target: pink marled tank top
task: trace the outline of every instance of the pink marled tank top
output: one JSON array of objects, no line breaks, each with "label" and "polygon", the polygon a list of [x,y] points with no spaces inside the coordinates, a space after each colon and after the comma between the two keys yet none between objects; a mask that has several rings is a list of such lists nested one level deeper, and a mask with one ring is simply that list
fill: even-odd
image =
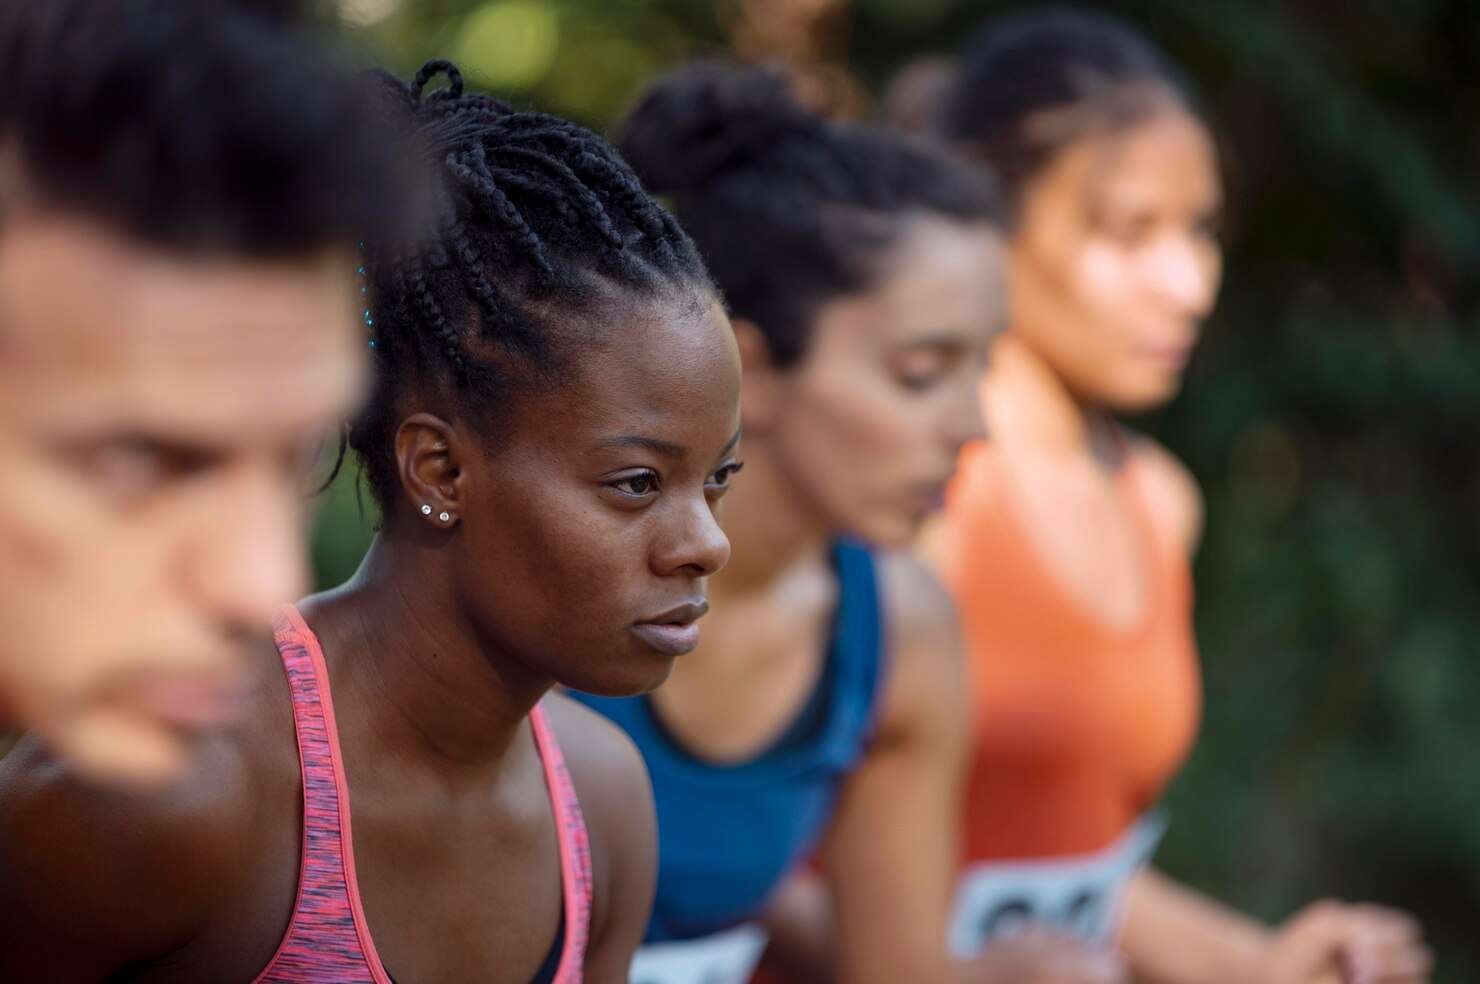
[{"label": "pink marled tank top", "polygon": [[[275,639],[290,685],[303,784],[304,824],[298,891],[289,927],[272,959],[254,984],[392,984],[371,939],[357,886],[353,855],[348,793],[324,658],[319,643],[295,607],[285,607],[275,624]],[[563,946],[552,984],[580,984],[592,906],[592,879],[588,837],[573,785],[554,733],[539,706],[529,716],[543,766],[557,827],[563,892]]]}]

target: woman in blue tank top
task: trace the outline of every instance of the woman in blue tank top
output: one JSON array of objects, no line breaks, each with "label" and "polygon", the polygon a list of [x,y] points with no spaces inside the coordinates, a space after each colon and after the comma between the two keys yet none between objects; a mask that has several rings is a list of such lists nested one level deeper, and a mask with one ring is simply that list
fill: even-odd
[{"label": "woman in blue tank top", "polygon": [[722,519],[734,545],[730,567],[710,584],[714,605],[702,642],[650,699],[581,698],[622,726],[641,749],[653,779],[660,831],[659,878],[654,913],[631,979],[642,984],[731,984],[748,980],[768,937],[784,951],[786,923],[777,891],[789,873],[816,856],[836,900],[836,968],[851,983],[946,980],[945,926],[956,856],[957,796],[966,735],[966,690],[953,614],[942,590],[895,548],[906,544],[940,497],[960,445],[979,429],[976,384],[1002,305],[992,189],[981,178],[927,146],[863,127],[825,123],[796,106],[783,79],[764,70],[701,65],[679,71],[650,90],[626,124],[620,147],[653,192],[670,195],[680,221],[695,239],[730,307],[744,366],[742,397],[746,476],[733,488]]}]

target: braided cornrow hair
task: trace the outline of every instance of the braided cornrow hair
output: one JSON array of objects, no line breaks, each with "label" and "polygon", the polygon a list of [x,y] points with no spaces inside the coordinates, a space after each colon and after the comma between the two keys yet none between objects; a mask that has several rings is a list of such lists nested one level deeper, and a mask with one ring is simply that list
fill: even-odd
[{"label": "braided cornrow hair", "polygon": [[[604,140],[576,124],[543,113],[522,111],[489,96],[465,92],[461,74],[452,62],[427,62],[409,85],[378,72],[388,114],[404,114],[414,137],[430,157],[435,180],[429,233],[409,249],[393,243],[364,243],[366,322],[376,362],[376,382],[369,405],[348,430],[347,444],[358,453],[371,489],[384,510],[398,495],[392,442],[409,394],[446,402],[450,411],[498,426],[519,391],[558,385],[573,353],[609,327],[600,309],[616,292],[650,298],[668,291],[691,302],[710,303],[715,295],[696,249],[669,214],[647,195],[630,169]],[[428,83],[444,74],[448,85],[428,93]]]}]

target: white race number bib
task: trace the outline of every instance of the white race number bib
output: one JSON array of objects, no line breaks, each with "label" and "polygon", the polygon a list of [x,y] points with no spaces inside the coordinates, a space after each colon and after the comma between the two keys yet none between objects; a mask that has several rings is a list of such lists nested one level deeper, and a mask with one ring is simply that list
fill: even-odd
[{"label": "white race number bib", "polygon": [[747,984],[763,953],[767,940],[766,932],[757,925],[747,924],[717,934],[692,940],[648,944],[640,947],[632,964],[630,978],[631,984]]},{"label": "white race number bib", "polygon": [[979,863],[968,868],[959,880],[950,927],[949,946],[957,957],[974,957],[990,940],[1010,936],[1034,926],[1066,933],[1090,942],[1105,943],[1112,939],[1118,927],[1122,895],[1128,882],[1151,858],[1167,824],[1159,815],[1143,817],[1112,846],[1091,854],[1041,860]]}]

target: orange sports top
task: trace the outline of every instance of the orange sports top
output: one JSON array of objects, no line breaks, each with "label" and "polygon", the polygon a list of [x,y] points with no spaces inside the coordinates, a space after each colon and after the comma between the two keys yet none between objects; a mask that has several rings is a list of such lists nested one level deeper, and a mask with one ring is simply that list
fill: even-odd
[{"label": "orange sports top", "polygon": [[1139,625],[1118,632],[1075,605],[1037,554],[1014,504],[1019,495],[992,444],[977,442],[965,448],[945,506],[943,575],[958,604],[968,648],[977,722],[966,804],[965,835],[968,861],[1037,858],[1091,852],[1108,846],[1160,798],[1163,788],[1190,753],[1201,711],[1201,684],[1193,631],[1190,565],[1182,546],[1157,535],[1139,493],[1136,458],[1128,454],[1117,478],[1139,532],[1142,558],[1150,558],[1148,603]]}]

